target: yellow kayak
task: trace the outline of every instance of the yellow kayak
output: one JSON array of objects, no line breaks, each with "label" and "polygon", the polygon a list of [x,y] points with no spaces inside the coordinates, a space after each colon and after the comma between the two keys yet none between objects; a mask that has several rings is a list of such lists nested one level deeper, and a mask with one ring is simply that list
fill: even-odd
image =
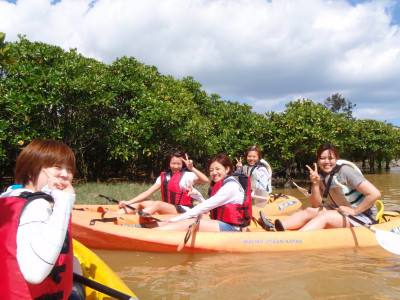
[{"label": "yellow kayak", "polygon": [[[94,281],[100,284],[113,289],[129,296],[133,299],[138,299],[135,295],[109,266],[102,260],[93,252],[75,239],[73,241],[73,250],[74,254],[79,260],[82,270],[82,275],[86,278]],[[101,299],[114,299],[109,296],[87,286],[83,286],[85,287],[86,299],[94,300]]]}]

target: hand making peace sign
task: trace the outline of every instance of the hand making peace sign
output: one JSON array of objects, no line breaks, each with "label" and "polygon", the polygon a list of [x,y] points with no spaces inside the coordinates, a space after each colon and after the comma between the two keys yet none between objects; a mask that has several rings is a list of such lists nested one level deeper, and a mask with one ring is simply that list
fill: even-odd
[{"label": "hand making peace sign", "polygon": [[237,162],[236,167],[242,167],[242,159],[241,156],[239,161],[238,158],[235,157],[235,158]]},{"label": "hand making peace sign", "polygon": [[186,160],[182,158],[181,159],[186,165],[187,169],[190,171],[194,170],[193,169],[193,160],[189,160],[187,153],[185,153],[186,159]]},{"label": "hand making peace sign", "polygon": [[317,163],[314,163],[314,165],[315,169],[313,170],[310,166],[306,165],[306,166],[310,172],[310,180],[311,180],[313,184],[319,184],[319,183],[321,179],[318,172],[318,168]]},{"label": "hand making peace sign", "polygon": [[195,189],[194,188],[192,184],[190,182],[189,187],[184,187],[188,192],[188,194],[189,196],[194,195],[199,195],[199,192]]}]

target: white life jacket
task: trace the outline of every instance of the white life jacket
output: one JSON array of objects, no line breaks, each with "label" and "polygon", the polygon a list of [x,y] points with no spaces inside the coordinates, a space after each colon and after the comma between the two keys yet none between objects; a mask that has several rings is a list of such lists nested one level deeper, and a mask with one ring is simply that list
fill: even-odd
[{"label": "white life jacket", "polygon": [[[354,169],[358,174],[362,175],[361,170],[353,163],[349,161],[345,160],[337,160],[337,165],[333,171],[329,174],[325,175],[322,179],[322,183],[325,188],[323,196],[325,199],[329,194],[329,199],[331,203],[338,207],[341,206],[347,206],[355,208],[363,201],[365,197],[362,193],[355,189],[348,187],[339,174],[341,167],[345,165],[350,167]],[[335,189],[337,197],[334,200],[328,192]]]},{"label": "white life jacket", "polygon": [[243,172],[250,177],[251,181],[251,187],[253,191],[258,189],[260,188],[256,170],[258,168],[261,166],[265,167],[269,175],[269,180],[267,184],[267,192],[270,193],[272,192],[272,169],[268,163],[268,162],[263,159],[260,159],[254,166],[244,165],[243,168]]}]

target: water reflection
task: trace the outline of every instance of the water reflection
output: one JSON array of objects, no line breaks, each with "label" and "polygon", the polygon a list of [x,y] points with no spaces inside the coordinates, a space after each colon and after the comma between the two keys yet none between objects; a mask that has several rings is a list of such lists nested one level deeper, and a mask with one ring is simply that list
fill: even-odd
[{"label": "water reflection", "polygon": [[[379,248],[367,249],[339,249],[327,251],[312,251],[293,253],[213,254],[152,254],[136,252],[96,250],[96,253],[103,257],[135,292],[140,299],[203,299],[207,298],[236,299],[289,299],[293,298],[312,299],[327,299],[339,297],[343,299],[365,298],[370,299],[395,299],[400,291],[398,284],[400,277],[400,267],[397,257]],[[121,256],[125,263],[121,265]]]},{"label": "water reflection", "polygon": [[[315,251],[280,253],[213,254],[172,254],[98,250],[94,251],[108,263],[136,294],[141,299],[290,299],[294,298],[309,299],[396,299],[399,294],[400,270],[399,257],[388,252],[379,247],[360,249],[334,249],[327,251]],[[400,200],[400,167],[385,173],[365,176],[381,190],[386,209],[399,209]],[[299,198],[305,207],[309,205],[309,200],[296,190],[276,190]]]}]

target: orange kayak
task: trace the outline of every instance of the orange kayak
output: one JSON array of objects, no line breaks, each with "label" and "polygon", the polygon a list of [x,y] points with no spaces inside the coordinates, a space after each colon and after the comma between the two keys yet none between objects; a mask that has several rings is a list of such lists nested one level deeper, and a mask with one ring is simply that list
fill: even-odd
[{"label": "orange kayak", "polygon": [[[259,216],[259,212],[261,211],[267,216],[285,215],[289,215],[301,209],[302,205],[301,201],[295,197],[283,194],[270,194],[268,202],[265,206],[261,208],[253,205],[253,216]],[[101,211],[101,207],[108,211],[118,211],[118,205],[95,205],[77,204],[73,206],[76,209],[92,211]]]},{"label": "orange kayak", "polygon": [[[277,232],[265,231],[253,221],[248,232],[194,232],[181,252],[186,253],[223,252],[253,252],[298,251],[317,249],[345,248],[378,246],[374,233],[365,227],[359,227],[319,230],[313,231],[293,231]],[[135,215],[123,215],[107,214],[82,210],[74,210],[72,214],[72,237],[89,247],[94,248],[157,252],[177,252],[178,246],[182,244],[186,234],[184,231],[165,231],[156,229],[138,228],[133,225],[139,218]],[[400,219],[398,215],[387,222],[375,225],[376,229],[400,232]],[[101,220],[105,218],[115,218],[106,222]],[[274,217],[268,217],[273,221]],[[279,216],[280,220],[285,217]]]}]

